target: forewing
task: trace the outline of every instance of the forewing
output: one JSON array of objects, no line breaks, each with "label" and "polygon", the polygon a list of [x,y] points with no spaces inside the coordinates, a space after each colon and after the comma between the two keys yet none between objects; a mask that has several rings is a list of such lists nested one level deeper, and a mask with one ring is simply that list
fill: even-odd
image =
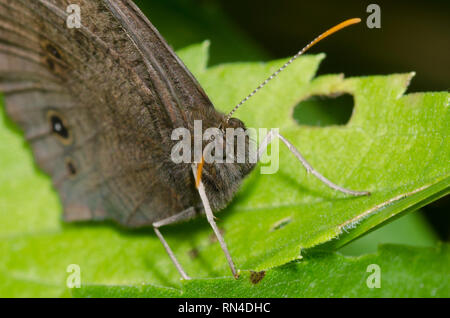
[{"label": "forewing", "polygon": [[[170,161],[170,135],[172,128],[182,125],[186,117],[184,109],[200,103],[207,108],[212,107],[208,99],[191,75],[178,60],[148,21],[130,1],[0,0],[0,89],[4,94],[8,114],[23,128],[26,139],[30,141],[38,165],[51,176],[64,204],[66,220],[83,220],[111,218],[123,224],[133,226],[145,225],[178,212],[191,205],[192,192],[178,193],[173,176],[187,178],[185,170],[171,176],[166,172],[175,168]],[[66,23],[69,13],[65,11],[70,4],[78,4],[81,9],[81,28],[68,28]]]}]

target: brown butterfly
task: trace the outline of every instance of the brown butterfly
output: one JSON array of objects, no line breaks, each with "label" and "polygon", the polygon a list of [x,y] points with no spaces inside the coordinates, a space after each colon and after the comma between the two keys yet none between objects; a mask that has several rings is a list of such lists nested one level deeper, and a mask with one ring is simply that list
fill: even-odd
[{"label": "brown butterfly", "polygon": [[[0,0],[0,89],[4,94],[8,114],[24,129],[26,139],[30,142],[38,165],[50,175],[64,205],[64,220],[69,221],[111,219],[127,227],[153,226],[157,234],[183,278],[188,277],[157,228],[205,213],[217,236],[235,277],[237,273],[222,236],[218,230],[212,214],[227,205],[243,179],[254,168],[252,163],[227,163],[175,164],[169,156],[174,143],[170,136],[174,128],[183,127],[193,130],[194,120],[202,120],[203,127],[246,128],[240,120],[225,115],[217,111],[199,84],[154,27],[131,0]],[[347,190],[333,184],[310,167],[294,147],[294,153],[309,171],[333,188],[354,195],[363,195],[368,193]],[[77,4],[81,10],[81,24],[77,27],[68,27],[69,5]],[[275,136],[290,145],[282,136],[270,135],[265,145]],[[293,58],[288,64],[314,44],[314,41]]]}]

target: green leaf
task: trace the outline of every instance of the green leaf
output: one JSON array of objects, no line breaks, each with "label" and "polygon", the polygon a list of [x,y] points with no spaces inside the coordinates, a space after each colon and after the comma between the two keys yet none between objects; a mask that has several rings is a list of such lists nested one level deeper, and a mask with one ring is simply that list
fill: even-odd
[{"label": "green leaf", "polygon": [[[256,272],[244,271],[237,281],[232,278],[202,279],[186,281],[180,290],[169,289],[149,285],[139,286],[108,286],[92,285],[83,286],[79,289],[73,289],[72,294],[76,297],[155,297],[167,296],[204,298],[209,297],[314,297],[448,297],[450,293],[450,273],[449,266],[450,260],[449,245],[442,245],[436,248],[417,248],[395,245],[382,245],[377,253],[356,257],[345,257],[336,253],[319,255],[313,258],[306,258],[302,261],[290,263],[264,272]],[[376,285],[376,270],[379,270],[379,285]],[[374,263],[376,268],[368,267]]]},{"label": "green leaf", "polygon": [[418,210],[402,216],[394,221],[387,224],[383,223],[381,227],[353,241],[349,244],[339,249],[339,252],[345,255],[352,256],[357,256],[376,252],[379,244],[399,244],[420,247],[433,247],[440,242],[438,238],[420,210]]},{"label": "green leaf", "polygon": [[[370,197],[354,198],[332,191],[306,172],[289,152],[280,144],[280,170],[274,175],[261,175],[258,168],[246,179],[240,191],[228,208],[217,214],[219,227],[224,230],[227,243],[239,269],[257,271],[281,265],[300,258],[304,250],[335,249],[402,213],[415,209],[448,193],[450,168],[448,162],[450,151],[448,139],[449,128],[448,93],[403,94],[413,74],[401,74],[344,79],[342,75],[328,75],[312,79],[324,55],[309,55],[301,58],[235,113],[250,127],[279,127],[281,133],[294,143],[315,168],[333,181],[345,187],[373,192]],[[0,173],[0,277],[2,281],[0,296],[69,296],[65,284],[68,274],[65,270],[69,264],[80,264],[83,284],[134,286],[138,295],[143,284],[180,288],[179,276],[152,230],[127,231],[107,224],[64,224],[60,222],[61,209],[48,179],[34,168],[29,149],[4,117],[0,132],[2,169]],[[190,47],[179,52],[218,108],[226,112],[285,61],[266,63],[235,63],[206,68],[207,44]],[[230,276],[224,256],[205,219],[198,219],[191,222],[161,229],[166,239],[189,274],[197,278]],[[291,116],[293,107],[310,95],[327,95],[344,92],[351,93],[355,99],[355,108],[350,124],[323,128],[299,126]],[[200,279],[188,283],[192,288],[210,280]],[[232,280],[222,277],[224,292]],[[280,274],[284,269],[275,269]]]}]

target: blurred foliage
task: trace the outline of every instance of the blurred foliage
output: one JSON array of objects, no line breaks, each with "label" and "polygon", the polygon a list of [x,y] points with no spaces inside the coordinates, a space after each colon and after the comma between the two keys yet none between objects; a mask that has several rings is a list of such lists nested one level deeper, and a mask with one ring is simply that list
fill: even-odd
[{"label": "blurred foliage", "polygon": [[[385,74],[415,71],[417,76],[408,91],[440,91],[449,89],[448,74],[450,63],[448,56],[450,49],[450,41],[442,41],[450,31],[450,20],[448,16],[450,9],[450,0],[409,0],[346,1],[324,0],[307,1],[289,0],[266,1],[256,0],[207,0],[220,4],[223,14],[228,16],[247,34],[275,58],[279,58],[292,55],[319,33],[334,24],[351,17],[360,17],[364,21],[350,31],[341,32],[321,43],[319,47],[314,48],[311,52],[327,52],[327,59],[321,67],[319,74],[343,72],[348,76],[358,76],[372,74]],[[381,13],[381,29],[368,29],[364,22],[369,15],[366,11],[367,6],[372,3],[379,5]],[[431,49],[438,46],[440,49]]]},{"label": "blurred foliage", "polygon": [[199,43],[209,39],[211,43],[211,58],[209,62],[212,65],[225,62],[243,60],[260,60],[265,59],[269,56],[258,46],[256,42],[239,30],[234,23],[230,22],[229,20],[218,5],[217,1],[173,0],[136,0],[135,2],[143,11],[167,41],[175,50],[185,47],[194,43]]}]

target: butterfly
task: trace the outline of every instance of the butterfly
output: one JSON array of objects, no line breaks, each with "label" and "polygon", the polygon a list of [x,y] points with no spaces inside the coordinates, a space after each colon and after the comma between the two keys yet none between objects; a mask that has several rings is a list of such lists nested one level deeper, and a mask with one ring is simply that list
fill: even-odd
[{"label": "butterfly", "polygon": [[[273,77],[267,80],[227,115],[216,110],[201,86],[138,7],[131,0],[77,0],[76,4],[81,12],[81,24],[70,28],[68,24],[73,0],[0,0],[0,90],[4,95],[7,113],[23,129],[26,140],[31,144],[36,163],[50,175],[64,205],[64,221],[101,220],[110,219],[126,227],[152,226],[182,277],[189,278],[159,230],[160,227],[205,214],[215,233],[227,258],[233,275],[237,276],[237,271],[225,242],[214,221],[213,212],[222,209],[230,202],[242,181],[256,163],[205,163],[203,159],[198,163],[176,163],[171,160],[171,150],[175,144],[170,135],[175,128],[182,127],[192,131],[196,120],[202,121],[203,127],[240,128],[245,130],[245,126],[239,119],[231,117],[235,110]],[[296,150],[292,151],[307,169],[333,188],[354,195],[362,195],[368,193],[344,189],[335,185],[313,169]],[[321,38],[319,37],[287,63],[285,67]],[[265,146],[276,136],[289,145],[283,137],[269,134]],[[354,20],[339,28],[358,22]]]}]

